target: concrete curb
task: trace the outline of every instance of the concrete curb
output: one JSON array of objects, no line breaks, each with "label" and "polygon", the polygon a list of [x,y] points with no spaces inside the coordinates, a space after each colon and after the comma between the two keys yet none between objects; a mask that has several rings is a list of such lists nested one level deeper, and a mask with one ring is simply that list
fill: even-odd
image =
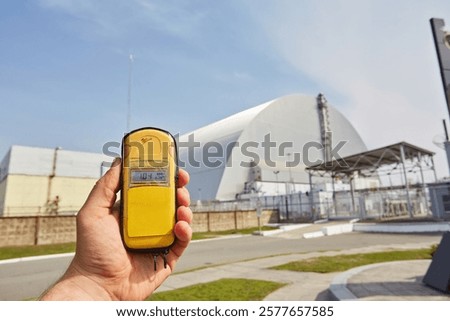
[{"label": "concrete curb", "polygon": [[422,222],[420,223],[357,223],[353,225],[353,231],[360,232],[390,233],[416,233],[439,232],[443,232],[450,231],[450,222]]},{"label": "concrete curb", "polygon": [[269,236],[279,234],[288,231],[304,228],[309,226],[313,224],[294,224],[292,225],[282,225],[278,226],[278,229],[274,230],[266,231],[262,231],[261,233],[257,232],[253,234],[255,234],[265,236]]},{"label": "concrete curb", "polygon": [[68,253],[54,254],[35,256],[23,257],[10,259],[0,260],[0,265],[11,264],[22,262],[30,262],[42,260],[52,259],[57,258],[72,257],[76,254],[74,252],[70,252]]},{"label": "concrete curb", "polygon": [[340,234],[345,233],[349,233],[353,231],[353,224],[349,223],[347,224],[343,224],[332,226],[322,228],[322,230],[323,234],[327,236],[332,235]]},{"label": "concrete curb", "polygon": [[346,223],[344,224],[340,224],[331,226],[323,227],[320,231],[316,231],[303,234],[303,238],[307,239],[312,238],[341,234],[345,233],[349,233],[353,231],[353,224],[351,223]]},{"label": "concrete curb", "polygon": [[302,236],[305,238],[310,238],[334,235],[353,232],[376,233],[434,233],[450,231],[450,223],[446,222],[432,222],[410,223],[357,223],[352,221],[349,223],[336,225],[322,228],[321,231],[306,233]]},{"label": "concrete curb", "polygon": [[325,236],[325,234],[321,231],[317,231],[315,232],[304,233],[303,235],[303,238],[307,239],[321,237]]},{"label": "concrete curb", "polygon": [[392,262],[384,262],[382,263],[378,263],[357,267],[346,271],[338,275],[334,278],[330,284],[329,289],[330,293],[334,300],[340,301],[359,300],[347,287],[348,280],[352,277],[367,270],[379,267],[385,265],[394,263]]}]

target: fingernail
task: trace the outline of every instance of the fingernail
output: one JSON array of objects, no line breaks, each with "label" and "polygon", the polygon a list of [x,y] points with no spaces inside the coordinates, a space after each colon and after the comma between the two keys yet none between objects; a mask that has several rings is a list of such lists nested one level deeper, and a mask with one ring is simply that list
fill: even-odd
[{"label": "fingernail", "polygon": [[119,165],[121,161],[121,158],[120,157],[116,157],[113,162],[111,166],[112,167]]}]

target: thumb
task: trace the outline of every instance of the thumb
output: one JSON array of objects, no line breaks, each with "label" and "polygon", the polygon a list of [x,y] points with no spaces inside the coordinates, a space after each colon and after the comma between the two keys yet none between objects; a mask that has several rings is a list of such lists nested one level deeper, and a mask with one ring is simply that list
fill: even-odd
[{"label": "thumb", "polygon": [[120,189],[121,158],[116,158],[113,162],[110,169],[106,172],[104,176],[99,179],[91,191],[83,207],[85,209],[101,208],[102,209],[110,209],[112,212],[112,208],[116,200],[116,194]]}]

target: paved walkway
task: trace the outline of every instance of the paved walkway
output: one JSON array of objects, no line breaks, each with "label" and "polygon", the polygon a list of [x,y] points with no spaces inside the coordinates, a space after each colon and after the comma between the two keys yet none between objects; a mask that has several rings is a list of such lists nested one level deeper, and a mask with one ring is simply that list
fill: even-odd
[{"label": "paved walkway", "polygon": [[[272,270],[271,267],[290,262],[314,257],[382,251],[396,249],[408,249],[417,248],[418,244],[406,244],[398,246],[375,246],[357,250],[318,252],[303,254],[293,254],[259,259],[218,266],[199,270],[172,275],[157,291],[165,291],[196,284],[214,281],[223,278],[240,278],[266,280],[288,284],[270,294],[263,300],[278,301],[345,300],[450,300],[450,296],[430,288],[421,283],[421,279],[426,272],[430,262],[426,260],[384,263],[371,266],[360,267],[343,273],[329,273],[325,274]],[[428,248],[432,244],[421,244],[423,248]]]},{"label": "paved walkway", "polygon": [[353,269],[342,274],[333,281],[339,281],[346,277],[346,282],[336,284],[332,281],[331,290],[332,292],[336,285],[347,289],[348,293],[341,295],[336,295],[339,300],[386,300],[393,301],[398,300],[431,301],[450,300],[450,296],[442,292],[433,289],[423,283],[422,280],[432,260],[416,260],[414,261],[403,261],[375,264]]},{"label": "paved walkway", "polygon": [[[264,280],[286,283],[286,285],[268,295],[264,300],[273,301],[301,301],[324,300],[450,300],[450,295],[435,290],[422,283],[422,279],[426,272],[431,260],[402,261],[383,263],[359,267],[343,272],[320,274],[322,273],[282,271],[270,269],[272,267],[290,262],[321,256],[330,256],[342,254],[348,254],[365,253],[398,249],[404,249],[429,248],[433,243],[396,245],[367,247],[363,249],[356,249],[340,251],[317,252],[277,256],[246,261],[202,269],[190,272],[186,272],[172,275],[157,291],[165,291],[197,284],[214,281],[223,278],[240,278]],[[324,228],[334,232],[337,226],[347,222],[322,222],[318,224],[305,224],[296,226],[289,226],[283,231],[266,232],[264,237],[292,238],[313,237],[323,237]]]}]

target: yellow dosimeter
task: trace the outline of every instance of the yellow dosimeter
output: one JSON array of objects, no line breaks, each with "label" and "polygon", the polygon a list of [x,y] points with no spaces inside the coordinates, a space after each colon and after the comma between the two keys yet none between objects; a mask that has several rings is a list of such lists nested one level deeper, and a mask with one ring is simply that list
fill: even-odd
[{"label": "yellow dosimeter", "polygon": [[168,250],[175,240],[173,230],[176,220],[176,185],[178,172],[177,149],[175,139],[169,132],[155,128],[140,128],[125,135],[122,142],[122,178],[121,201],[121,220],[122,238],[127,249],[146,251],[163,254]]}]

